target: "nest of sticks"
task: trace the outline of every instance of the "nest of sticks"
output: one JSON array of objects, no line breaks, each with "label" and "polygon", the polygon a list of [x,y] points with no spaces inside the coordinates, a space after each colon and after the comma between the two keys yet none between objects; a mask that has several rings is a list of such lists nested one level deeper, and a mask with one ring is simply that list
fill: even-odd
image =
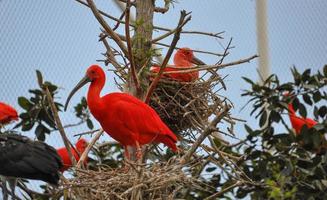
[{"label": "nest of sticks", "polygon": [[[193,178],[186,173],[185,170],[182,170],[183,165],[176,162],[174,163],[169,162],[167,163],[157,163],[149,165],[142,164],[144,165],[131,164],[132,167],[126,172],[126,169],[120,169],[105,168],[98,171],[85,170],[81,169],[76,169],[76,177],[67,181],[64,185],[64,190],[67,190],[71,198],[76,199],[109,200],[114,199],[126,200],[129,199],[153,199],[175,199],[182,190],[190,189],[194,190],[206,190],[205,188],[210,187]],[[199,165],[199,161],[192,164],[195,165]]]},{"label": "nest of sticks", "polygon": [[187,136],[194,131],[202,130],[206,124],[209,117],[219,112],[225,106],[226,98],[218,95],[217,93],[224,85],[219,88],[219,84],[223,84],[222,80],[216,72],[212,72],[211,77],[207,79],[201,78],[194,82],[179,82],[167,79],[162,79],[158,85],[152,97],[150,104],[155,109],[162,119],[173,131],[173,132],[183,136]]}]

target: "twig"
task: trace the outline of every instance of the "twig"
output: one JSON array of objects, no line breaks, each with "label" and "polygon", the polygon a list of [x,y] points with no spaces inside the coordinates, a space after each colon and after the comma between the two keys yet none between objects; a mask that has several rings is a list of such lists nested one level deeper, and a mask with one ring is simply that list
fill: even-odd
[{"label": "twig", "polygon": [[162,64],[158,73],[155,78],[152,82],[148,89],[146,94],[145,103],[149,103],[152,94],[157,85],[166,66],[178,41],[180,37],[180,33],[183,27],[191,18],[190,16],[186,18],[186,16],[190,13],[186,13],[186,12],[184,9],[181,13],[180,19],[176,29],[178,29],[177,30],[174,35],[174,37],[169,48],[167,53]]},{"label": "twig", "polygon": [[232,62],[224,64],[210,65],[200,65],[192,67],[189,67],[189,68],[185,70],[171,71],[163,72],[163,74],[167,74],[182,73],[188,73],[198,71],[208,70],[213,69],[222,69],[227,67],[230,66],[238,65],[244,63],[249,62],[253,59],[259,57],[256,55],[254,55],[250,57],[245,59],[241,59],[237,61]]},{"label": "twig", "polygon": [[237,181],[237,182],[229,186],[214,194],[204,199],[204,200],[208,200],[215,199],[221,195],[234,188],[238,186],[244,185],[243,184],[243,183],[239,181]]},{"label": "twig", "polygon": [[130,15],[130,4],[131,4],[130,0],[127,0],[127,2],[125,12],[125,32],[127,45],[128,51],[128,57],[130,61],[131,71],[132,79],[136,88],[136,92],[137,94],[140,89],[140,84],[138,80],[137,73],[135,67],[134,58],[132,48],[130,33],[129,27]]},{"label": "twig", "polygon": [[[204,32],[198,31],[181,31],[181,34],[193,34],[204,35],[217,38],[223,39],[220,35],[225,32],[211,33]],[[101,10],[97,10],[100,14],[110,19],[120,23],[125,24],[125,21],[119,19],[108,14]],[[165,31],[171,31],[171,29],[157,26],[153,26],[153,28],[158,30]],[[74,0],[81,4],[85,6],[90,7],[89,5],[81,0]],[[130,23],[130,27],[131,26],[135,28],[137,26],[133,23]]]},{"label": "twig", "polygon": [[[212,55],[220,57],[224,55],[224,54],[217,53],[206,51],[192,49],[193,52],[201,53],[206,54]],[[155,44],[162,46],[169,47],[171,46],[163,43],[156,42]],[[175,49],[179,49],[182,47],[175,47]]]},{"label": "twig", "polygon": [[101,14],[94,3],[93,0],[87,0],[87,2],[94,15],[98,21],[103,27],[105,30],[112,38],[117,44],[123,52],[127,58],[128,55],[128,52],[125,45],[121,39],[119,37],[110,27],[103,18]]},{"label": "twig", "polygon": [[80,157],[80,158],[76,166],[78,168],[80,168],[82,164],[86,158],[89,152],[95,143],[100,137],[104,131],[101,128],[97,133],[92,139],[87,147]]},{"label": "twig", "polygon": [[216,130],[216,126],[223,118],[228,112],[230,110],[230,106],[226,105],[222,111],[218,114],[216,116],[206,128],[203,132],[197,139],[192,146],[182,158],[181,161],[182,164],[186,163],[189,161],[193,154],[200,145],[209,134]]},{"label": "twig", "polygon": [[50,105],[51,109],[52,110],[54,119],[58,128],[59,132],[60,133],[63,140],[65,146],[68,152],[69,157],[73,164],[74,165],[76,165],[76,161],[75,158],[72,153],[70,146],[74,147],[72,146],[74,145],[70,145],[70,143],[65,133],[63,126],[59,117],[57,109],[54,103],[48,88],[45,84],[43,88],[42,88],[46,94],[48,101]]}]

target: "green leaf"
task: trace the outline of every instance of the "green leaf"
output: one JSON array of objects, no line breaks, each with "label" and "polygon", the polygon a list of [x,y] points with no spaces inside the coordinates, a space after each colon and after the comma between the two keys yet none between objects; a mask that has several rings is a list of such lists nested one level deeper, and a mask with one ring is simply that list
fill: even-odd
[{"label": "green leaf", "polygon": [[308,105],[312,105],[312,102],[310,96],[306,93],[302,95],[304,102],[308,104]]},{"label": "green leaf", "polygon": [[260,118],[259,123],[260,127],[263,127],[265,124],[267,120],[267,112],[268,111],[264,110]]},{"label": "green leaf", "polygon": [[32,121],[26,121],[22,126],[22,131],[27,131],[31,130],[34,125],[34,122]]},{"label": "green leaf", "polygon": [[313,93],[313,98],[314,102],[316,102],[320,101],[322,97],[321,98],[321,93],[319,91],[315,91],[317,92]]},{"label": "green leaf", "polygon": [[29,101],[27,98],[20,96],[22,97],[18,97],[18,103],[23,109],[28,110],[34,105],[30,102]]},{"label": "green leaf", "polygon": [[207,167],[205,171],[210,173],[211,172],[212,172],[218,168],[215,167],[208,167],[208,169]]},{"label": "green leaf", "polygon": [[256,84],[250,79],[246,77],[243,77],[241,78],[252,85]]},{"label": "green leaf", "polygon": [[42,73],[38,70],[36,70],[37,80],[40,87],[41,89],[43,86],[43,80]]},{"label": "green leaf", "polygon": [[327,107],[325,106],[323,106],[319,108],[318,112],[320,117],[323,118],[324,118],[327,113]]},{"label": "green leaf", "polygon": [[305,107],[301,102],[299,105],[299,112],[302,117],[306,118],[307,116],[307,112]]},{"label": "green leaf", "polygon": [[44,130],[43,125],[39,124],[36,129],[35,132],[35,134],[38,140],[43,141],[45,141],[45,134]]},{"label": "green leaf", "polygon": [[89,129],[93,129],[94,127],[92,121],[89,119],[87,119],[86,122]]},{"label": "green leaf", "polygon": [[326,64],[323,68],[323,72],[325,77],[327,77],[327,66]]}]

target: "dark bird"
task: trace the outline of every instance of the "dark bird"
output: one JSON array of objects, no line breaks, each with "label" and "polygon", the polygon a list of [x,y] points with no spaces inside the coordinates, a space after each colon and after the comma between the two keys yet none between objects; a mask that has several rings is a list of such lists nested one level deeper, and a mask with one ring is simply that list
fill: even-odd
[{"label": "dark bird", "polygon": [[41,180],[53,185],[58,185],[59,177],[59,171],[62,167],[62,162],[60,157],[57,153],[56,149],[40,141],[33,141],[26,137],[21,135],[15,134],[4,134],[0,134],[0,174],[4,179],[3,188],[3,192],[4,200],[8,200],[8,193],[6,185],[6,181],[8,180],[12,195],[12,199],[15,199],[15,194],[16,179],[20,178],[37,180]]}]

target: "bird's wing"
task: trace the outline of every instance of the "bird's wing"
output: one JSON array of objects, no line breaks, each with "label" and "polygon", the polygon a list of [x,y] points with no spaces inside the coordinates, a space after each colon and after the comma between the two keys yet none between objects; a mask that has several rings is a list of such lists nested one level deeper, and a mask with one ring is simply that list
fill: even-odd
[{"label": "bird's wing", "polygon": [[0,174],[6,176],[10,176],[31,179],[36,179],[45,181],[51,183],[56,184],[59,178],[58,171],[62,166],[61,160],[54,148],[42,142],[32,141],[26,137],[20,135],[12,134],[0,134]]},{"label": "bird's wing", "polygon": [[[117,113],[116,115],[121,121],[125,121],[128,128],[132,130],[138,130],[141,132],[151,134],[172,134],[176,137],[168,127],[162,121],[159,116],[154,109],[140,100],[135,97],[125,93],[112,93],[103,97],[105,98],[110,99],[111,108],[116,109],[115,111],[113,110],[111,111]],[[127,119],[129,120],[127,124]],[[177,142],[177,137],[176,140]]]}]

